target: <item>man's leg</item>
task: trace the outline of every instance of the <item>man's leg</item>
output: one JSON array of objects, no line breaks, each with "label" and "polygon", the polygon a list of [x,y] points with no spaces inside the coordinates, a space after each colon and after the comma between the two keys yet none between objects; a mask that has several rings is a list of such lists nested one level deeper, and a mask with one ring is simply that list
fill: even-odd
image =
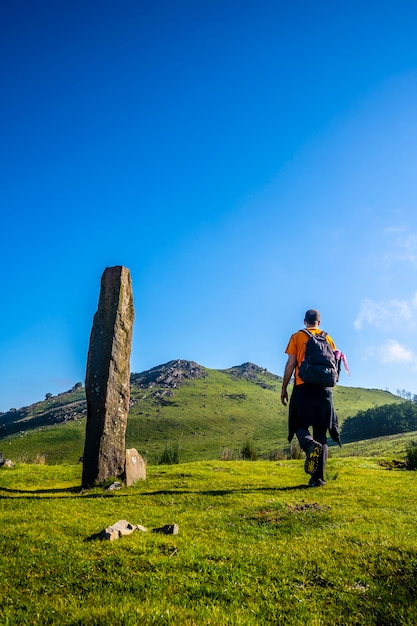
[{"label": "man's leg", "polygon": [[322,448],[322,453],[319,458],[317,468],[312,475],[312,480],[319,481],[324,481],[324,473],[328,455],[327,433],[327,429],[317,428],[313,428],[313,436],[315,440],[321,444]]},{"label": "man's leg", "polygon": [[314,441],[308,429],[303,427],[298,427],[296,431],[296,436],[298,440],[300,446],[302,450],[306,452],[313,441]]},{"label": "man's leg", "polygon": [[316,473],[322,454],[322,444],[313,438],[307,428],[303,427],[298,427],[296,431],[296,435],[299,442],[300,446],[306,454],[306,457],[304,467],[305,472],[312,475]]}]

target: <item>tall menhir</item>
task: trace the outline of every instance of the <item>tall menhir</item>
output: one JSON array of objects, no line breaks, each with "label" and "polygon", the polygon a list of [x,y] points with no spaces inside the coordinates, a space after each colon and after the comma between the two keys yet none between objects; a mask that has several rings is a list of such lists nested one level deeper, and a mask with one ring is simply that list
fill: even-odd
[{"label": "tall menhir", "polygon": [[83,459],[82,486],[86,488],[101,484],[110,477],[124,477],[126,457],[125,448],[125,437],[129,407],[130,393],[130,360],[134,312],[130,272],[126,267],[118,266],[105,269],[102,278],[98,309],[94,317],[89,346],[85,385],[87,401],[87,416],[86,435]]}]

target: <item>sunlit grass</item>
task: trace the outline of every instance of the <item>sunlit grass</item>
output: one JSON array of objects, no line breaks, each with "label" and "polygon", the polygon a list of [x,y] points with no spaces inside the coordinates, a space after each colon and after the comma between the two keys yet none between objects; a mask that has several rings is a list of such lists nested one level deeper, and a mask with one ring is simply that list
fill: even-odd
[{"label": "sunlit grass", "polygon": [[[335,624],[410,625],[417,624],[417,607],[415,601],[417,562],[417,535],[414,498],[417,476],[415,472],[385,470],[372,458],[333,458],[329,459],[326,488],[308,489],[302,461],[200,462],[168,466],[148,466],[148,479],[130,488],[116,492],[80,491],[81,466],[22,466],[0,470],[0,518],[3,530],[0,539],[0,617],[3,624],[245,624],[331,625]],[[98,540],[97,533],[120,518],[151,529],[177,522],[181,531],[175,536],[136,532],[113,543]]]}]

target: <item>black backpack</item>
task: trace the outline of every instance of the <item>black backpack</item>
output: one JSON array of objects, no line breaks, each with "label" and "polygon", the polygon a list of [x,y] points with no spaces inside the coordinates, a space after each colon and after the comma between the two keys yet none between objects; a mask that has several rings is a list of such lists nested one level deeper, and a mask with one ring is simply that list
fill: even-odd
[{"label": "black backpack", "polygon": [[334,353],[326,338],[327,334],[323,331],[316,335],[303,328],[302,331],[308,334],[309,338],[306,344],[305,357],[299,368],[298,374],[304,383],[326,387],[333,387],[337,382],[339,377],[340,365],[336,360]]}]

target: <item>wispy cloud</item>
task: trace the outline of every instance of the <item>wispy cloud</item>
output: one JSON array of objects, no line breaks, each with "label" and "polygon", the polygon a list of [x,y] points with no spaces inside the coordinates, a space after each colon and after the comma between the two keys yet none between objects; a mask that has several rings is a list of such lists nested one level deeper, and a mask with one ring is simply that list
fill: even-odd
[{"label": "wispy cloud", "polygon": [[406,232],[406,227],[403,225],[398,225],[394,226],[388,227],[384,229],[384,233],[389,235],[393,233],[395,234],[402,233]]},{"label": "wispy cloud", "polygon": [[417,291],[409,301],[405,300],[396,300],[394,299],[384,303],[376,302],[370,299],[366,299],[362,302],[358,316],[354,321],[354,326],[357,330],[361,330],[366,323],[378,329],[385,330],[390,328],[394,325],[406,326],[409,330],[414,329],[417,307]]},{"label": "wispy cloud", "polygon": [[408,363],[415,362],[416,356],[413,351],[400,344],[397,340],[389,339],[378,349],[379,357],[382,363],[390,364],[401,363]]},{"label": "wispy cloud", "polygon": [[386,264],[391,265],[398,262],[411,264],[415,268],[417,268],[417,234],[407,234],[401,226],[397,228],[390,228],[385,231],[389,236],[396,235],[390,243],[390,249],[385,252],[383,257]]},{"label": "wispy cloud", "polygon": [[[417,371],[417,355],[414,351],[415,345],[415,338],[414,334],[417,329],[417,292],[406,300],[394,299],[384,302],[377,302],[367,298],[362,302],[359,313],[354,322],[355,329],[361,330],[366,326],[370,327],[377,331],[377,335],[382,335],[380,343],[368,343],[362,353],[362,358],[366,361],[377,362],[385,366],[407,365],[407,371]],[[366,332],[368,342],[372,333]],[[394,331],[398,338],[392,338]]]},{"label": "wispy cloud", "polygon": [[[417,356],[415,352],[398,341],[394,339],[388,339],[379,345],[367,345],[362,352],[362,359],[366,362],[377,362],[385,365],[406,364],[417,364]],[[417,369],[416,365],[408,365],[407,368],[410,371],[416,371]]]}]

